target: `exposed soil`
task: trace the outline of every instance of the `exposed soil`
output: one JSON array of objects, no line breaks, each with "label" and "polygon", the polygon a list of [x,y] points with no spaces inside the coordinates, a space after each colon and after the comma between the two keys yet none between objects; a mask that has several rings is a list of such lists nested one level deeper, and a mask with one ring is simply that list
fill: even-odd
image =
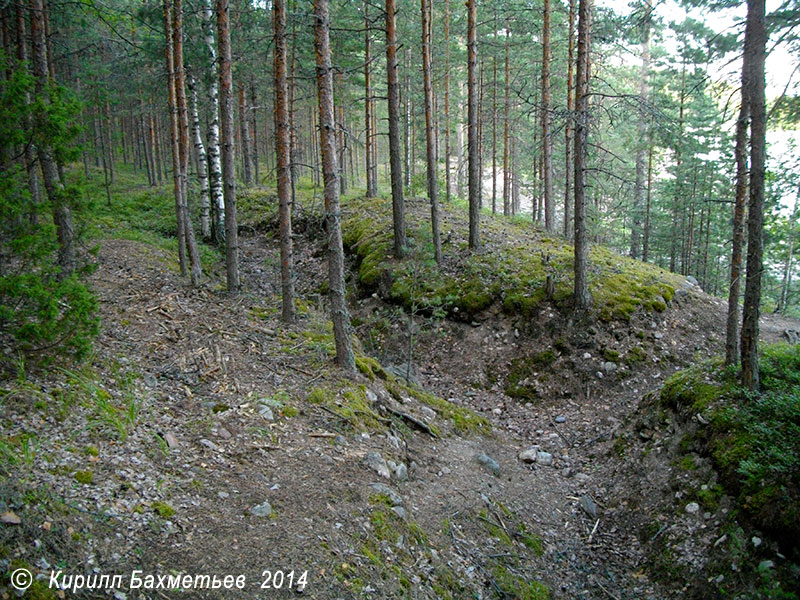
[{"label": "exposed soil", "polygon": [[[103,240],[93,284],[100,298],[103,327],[93,364],[113,402],[124,403],[126,374],[134,373],[128,397],[138,398],[138,413],[124,440],[98,414],[97,401],[68,403],[69,390],[92,391],[65,372],[35,373],[4,400],[3,438],[32,434],[38,447],[28,460],[9,466],[0,508],[20,516],[21,524],[1,524],[3,561],[23,561],[48,577],[51,567],[70,573],[115,573],[172,574],[247,575],[245,590],[196,590],[190,597],[278,598],[299,593],[315,598],[461,598],[524,597],[520,582],[541,581],[555,598],[681,598],[681,590],[652,580],[644,567],[651,540],[640,529],[670,498],[670,467],[654,452],[647,463],[628,464],[614,445],[624,433],[636,443],[651,440],[652,432],[634,428],[633,417],[643,397],[677,369],[723,350],[724,303],[689,285],[664,314],[636,314],[630,324],[572,322],[547,306],[526,323],[490,310],[474,325],[409,317],[371,297],[353,301],[365,349],[400,371],[407,367],[409,342],[414,341],[410,370],[423,388],[489,418],[495,432],[488,437],[455,435],[439,415],[433,420],[446,434],[437,438],[388,417],[384,430],[364,431],[305,399],[316,384],[343,380],[322,348],[304,342],[303,331],[325,319],[311,306],[290,329],[277,321],[277,248],[260,235],[242,239],[244,295],[230,299],[214,281],[194,290],[183,286],[170,258],[149,246],[121,240]],[[502,389],[513,360],[550,349],[554,358],[527,382],[537,397],[531,402],[509,398]],[[701,561],[716,518],[676,513],[666,525],[687,530],[684,561]],[[408,481],[384,479],[363,463],[369,451],[408,466]],[[267,570],[306,575],[304,588],[259,590]],[[799,323],[766,315],[762,327],[763,340],[774,341]],[[401,496],[406,520],[398,516],[370,484],[386,483]],[[320,261],[312,245],[300,245],[297,256],[303,273],[320,273]],[[187,595],[168,590],[120,590],[117,598],[167,598]],[[552,455],[552,464],[522,462],[517,454],[533,445]],[[388,396],[381,380],[357,377],[382,403]],[[263,416],[260,398],[280,398],[271,421]],[[475,458],[485,454],[497,463],[497,475]],[[272,516],[256,516],[252,510],[268,500]],[[80,483],[78,472],[91,472],[91,483]],[[98,591],[82,591],[82,597],[109,597]],[[380,340],[369,333],[382,318]]]}]

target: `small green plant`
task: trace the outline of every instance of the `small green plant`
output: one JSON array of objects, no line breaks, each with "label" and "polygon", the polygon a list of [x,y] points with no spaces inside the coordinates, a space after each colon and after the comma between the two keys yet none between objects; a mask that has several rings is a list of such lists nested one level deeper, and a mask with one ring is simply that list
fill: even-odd
[{"label": "small green plant", "polygon": [[88,470],[81,470],[75,472],[74,477],[75,481],[81,484],[85,485],[89,485],[93,483],[94,473]]},{"label": "small green plant", "polygon": [[173,507],[166,503],[162,501],[154,501],[151,506],[154,511],[160,517],[164,519],[168,519],[174,515],[176,511]]}]

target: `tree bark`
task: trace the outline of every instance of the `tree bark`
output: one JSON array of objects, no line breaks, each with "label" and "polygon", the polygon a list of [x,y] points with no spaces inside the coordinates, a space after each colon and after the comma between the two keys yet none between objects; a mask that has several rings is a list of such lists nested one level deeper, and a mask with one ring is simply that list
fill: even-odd
[{"label": "tree bark", "polygon": [[744,300],[741,341],[742,386],[758,392],[760,386],[758,354],[759,319],[761,295],[761,283],[763,267],[763,221],[765,186],[766,136],[765,61],[767,35],[765,21],[765,0],[748,0],[748,9],[745,33],[745,68],[749,70],[750,142],[750,170],[748,212],[748,238]]},{"label": "tree bark", "polygon": [[576,80],[576,119],[574,161],[574,179],[575,183],[574,200],[574,303],[577,310],[587,309],[591,302],[588,289],[587,272],[588,254],[586,224],[586,172],[588,119],[590,48],[590,36],[591,0],[579,0],[578,17],[578,54]]},{"label": "tree bark", "polygon": [[444,31],[445,55],[444,94],[445,143],[445,185],[446,195],[445,200],[448,205],[451,201],[451,191],[452,187],[451,176],[451,143],[450,136],[451,132],[450,125],[450,80],[451,76],[450,71],[450,0],[445,0]]},{"label": "tree bark", "polygon": [[173,23],[172,0],[164,0],[163,6],[166,44],[165,53],[166,59],[168,90],[168,108],[170,116],[170,135],[173,171],[173,190],[176,210],[179,265],[182,278],[188,275],[185,236],[186,236],[185,225],[182,212],[182,203],[181,162],[179,146],[179,121],[176,100],[176,92],[173,41]]},{"label": "tree bark", "polygon": [[646,169],[647,151],[649,138],[648,133],[649,118],[647,107],[649,100],[650,41],[651,6],[649,0],[642,0],[643,9],[644,13],[641,18],[641,62],[639,80],[638,114],[636,147],[634,195],[631,218],[632,219],[630,249],[631,258],[638,259],[641,251],[642,207],[645,201]]},{"label": "tree bark", "polygon": [[274,108],[277,175],[277,186],[279,206],[280,249],[281,261],[282,319],[287,324],[295,321],[293,250],[291,214],[291,180],[290,131],[288,103],[286,21],[286,0],[274,0],[273,7],[274,39]]},{"label": "tree bark", "polygon": [[211,234],[210,203],[208,183],[207,158],[200,129],[200,123],[197,102],[196,82],[193,76],[189,75],[188,80],[191,102],[192,124],[192,133],[197,160],[197,174],[200,186],[199,196],[200,200],[201,234],[204,239],[210,239]]},{"label": "tree bark", "polygon": [[576,0],[569,0],[568,33],[568,64],[566,85],[567,89],[567,106],[568,116],[565,128],[565,169],[564,220],[563,235],[568,238],[571,231],[571,221],[570,214],[573,166],[573,158],[571,153],[573,148],[574,114],[575,109],[574,94],[574,56],[576,9]]},{"label": "tree bark", "polygon": [[422,57],[425,103],[426,139],[427,179],[427,185],[431,211],[431,219],[434,254],[437,264],[441,263],[442,255],[439,225],[438,188],[435,144],[433,126],[433,94],[431,70],[431,26],[429,14],[429,0],[420,0],[421,14],[422,44]]},{"label": "tree bark", "polygon": [[212,206],[213,216],[212,237],[218,243],[224,241],[225,226],[224,221],[224,205],[219,138],[219,101],[217,63],[217,54],[215,45],[213,15],[211,0],[205,0],[202,9],[202,26],[206,48],[210,59],[210,67],[208,75],[208,87],[207,96],[209,104],[209,114],[207,134],[210,202]]},{"label": "tree bark", "polygon": [[173,0],[172,5],[173,15],[172,19],[173,31],[173,38],[172,42],[175,95],[177,113],[180,168],[180,200],[181,204],[179,216],[183,221],[186,248],[189,260],[190,279],[193,286],[198,286],[201,275],[201,269],[198,250],[191,221],[188,200],[188,170],[190,149],[187,101],[185,87],[185,73],[183,61],[183,39],[182,0]]},{"label": "tree bark", "polygon": [[226,251],[226,277],[228,294],[237,294],[240,289],[238,247],[238,230],[236,208],[234,128],[230,29],[229,0],[216,0],[219,65],[220,111],[221,135],[221,151]]},{"label": "tree bark", "polygon": [[552,117],[551,113],[550,66],[551,59],[550,34],[550,27],[551,5],[550,0],[544,0],[542,31],[542,114],[541,118],[542,124],[542,147],[543,193],[545,221],[545,229],[550,232],[555,231],[555,211],[553,193],[553,167],[552,162],[553,142],[551,134]]},{"label": "tree bark", "polygon": [[386,0],[385,7],[386,31],[387,78],[388,98],[388,117],[390,152],[390,161],[393,219],[394,254],[396,258],[402,258],[406,251],[406,237],[400,142],[399,125],[399,88],[397,68],[396,7],[395,0]]},{"label": "tree bark", "polygon": [[257,105],[257,96],[255,83],[251,81],[250,84],[250,126],[251,144],[252,150],[251,155],[253,178],[256,185],[260,184],[259,169],[258,133]]},{"label": "tree bark", "polygon": [[[33,207],[30,218],[33,225],[38,222],[38,209],[42,201],[42,193],[36,166],[37,148],[33,140],[33,122],[30,115],[26,115],[23,125],[27,136],[30,141],[25,146],[23,159],[27,175],[27,184]],[[17,58],[21,64],[25,64],[28,58],[27,54],[26,27],[25,23],[24,6],[23,2],[18,2],[15,7],[16,28]],[[25,103],[31,103],[30,93],[26,92]],[[80,87],[80,81],[77,86]]]},{"label": "tree bark", "polygon": [[[76,268],[74,223],[71,209],[63,193],[64,187],[60,175],[58,165],[53,154],[53,150],[47,143],[42,143],[36,148],[46,194],[51,204],[59,244],[58,261],[61,270],[58,277],[65,278],[73,274]],[[48,104],[47,88],[50,83],[51,68],[48,63],[48,43],[46,33],[46,13],[42,0],[30,0],[30,23],[32,47],[32,63],[35,82],[35,94],[44,105]]]},{"label": "tree bark", "polygon": [[244,83],[240,80],[237,84],[239,104],[239,118],[242,153],[243,178],[244,182],[247,187],[252,187],[254,182],[253,176],[252,155],[248,109]]},{"label": "tree bark", "polygon": [[503,212],[504,216],[509,216],[511,209],[510,202],[511,198],[510,179],[510,111],[510,21],[506,16],[505,57],[504,100],[504,131],[503,135],[504,139],[503,166]]},{"label": "tree bark", "polygon": [[469,222],[469,248],[473,251],[479,250],[481,245],[480,234],[480,189],[478,122],[478,93],[476,76],[477,58],[477,0],[468,0],[467,4],[468,14],[467,41],[468,61],[468,186]]},{"label": "tree bark", "polygon": [[377,196],[377,166],[373,164],[373,145],[375,141],[375,133],[372,128],[373,118],[372,82],[371,77],[372,70],[371,37],[371,23],[369,17],[369,0],[365,0],[364,5],[365,31],[365,62],[364,67],[365,89],[365,160],[366,182],[366,198],[373,198]]},{"label": "tree bark", "polygon": [[[350,335],[350,320],[346,302],[346,294],[344,272],[344,257],[341,232],[339,198],[337,154],[336,149],[336,124],[334,118],[333,83],[329,34],[329,17],[328,0],[314,0],[314,23],[321,144],[324,186],[324,196],[328,241],[329,293],[336,351],[336,361],[339,366],[350,372],[355,372],[355,364]],[[387,10],[392,8],[387,0]],[[387,14],[387,32],[389,18]],[[393,11],[390,19],[394,19]]]}]

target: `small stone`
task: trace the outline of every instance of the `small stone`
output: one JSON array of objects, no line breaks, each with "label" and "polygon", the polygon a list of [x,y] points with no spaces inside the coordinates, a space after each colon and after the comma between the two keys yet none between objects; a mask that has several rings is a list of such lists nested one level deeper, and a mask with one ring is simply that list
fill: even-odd
[{"label": "small stone", "polygon": [[653,335],[654,339],[662,339],[663,337],[663,333],[659,332],[655,332]]},{"label": "small stone", "polygon": [[229,497],[229,493],[228,492],[220,491],[217,494],[218,498],[223,499],[225,499]]},{"label": "small stone", "polygon": [[698,285],[698,281],[694,276],[690,275],[689,274],[686,278],[687,283],[692,284],[690,285],[696,286]]},{"label": "small stone", "polygon": [[425,421],[429,423],[435,420],[437,415],[436,411],[426,406],[421,406],[420,411]]},{"label": "small stone", "polygon": [[379,453],[373,451],[368,453],[365,457],[364,464],[378,473],[382,477],[389,480],[391,477],[391,473],[387,464],[383,458]]},{"label": "small stone", "polygon": [[771,560],[764,560],[759,563],[758,568],[757,567],[758,572],[763,572],[770,569],[774,568],[774,562]]},{"label": "small stone", "polygon": [[498,407],[497,407],[493,409],[492,412],[494,415],[498,416],[502,414],[502,409]]},{"label": "small stone", "polygon": [[757,536],[753,536],[751,540],[753,544],[754,547],[757,548],[762,544],[762,539]]},{"label": "small stone", "polygon": [[157,381],[154,375],[150,373],[145,373],[143,377],[143,380],[146,386],[150,388],[153,388],[157,386]]},{"label": "small stone", "polygon": [[253,516],[260,517],[268,517],[272,514],[273,510],[269,501],[265,501],[258,505],[251,508],[250,512]]},{"label": "small stone", "polygon": [[587,495],[582,495],[579,500],[579,504],[582,510],[589,516],[594,519],[597,518],[597,506],[595,502]]},{"label": "small stone", "polygon": [[401,506],[393,506],[390,510],[399,518],[402,520],[406,520],[406,510]]},{"label": "small stone", "polygon": [[556,416],[554,420],[556,424],[557,423],[563,423],[566,421],[566,417],[559,415],[560,416]]},{"label": "small stone", "polygon": [[21,524],[21,518],[12,511],[8,511],[0,515],[0,521],[7,524],[13,525],[17,525]]},{"label": "small stone", "polygon": [[696,514],[699,510],[700,508],[698,503],[696,502],[691,502],[686,505],[685,510],[687,513],[692,514]]},{"label": "small stone", "polygon": [[592,358],[592,356],[589,352],[585,352],[582,357],[584,360],[588,360]]},{"label": "small stone", "polygon": [[553,459],[553,455],[550,453],[542,451],[538,451],[536,458],[536,462],[545,466],[552,465]]},{"label": "small stone", "polygon": [[226,440],[230,439],[233,435],[224,427],[220,427],[217,432],[217,435],[223,439]]},{"label": "small stone", "polygon": [[388,497],[393,506],[399,506],[403,505],[403,500],[401,496],[394,490],[386,484],[379,482],[370,484],[370,487],[378,493],[384,495]]},{"label": "small stone", "polygon": [[334,439],[334,443],[341,446],[346,445],[347,445],[347,441],[345,437],[341,435],[337,435]]},{"label": "small stone", "polygon": [[209,440],[204,438],[200,440],[200,444],[211,450],[217,450],[218,448],[216,444]]},{"label": "small stone", "polygon": [[603,379],[604,376],[602,372],[598,371],[597,370],[596,375],[598,379]]},{"label": "small stone", "polygon": [[500,473],[500,468],[498,463],[486,454],[476,454],[474,458],[479,464],[494,475],[499,477]]},{"label": "small stone", "polygon": [[727,534],[724,534],[714,542],[714,547],[718,547],[720,544],[724,543],[727,539]]},{"label": "small stone", "polygon": [[602,364],[602,369],[605,374],[610,374],[614,373],[617,369],[618,368],[616,364],[610,361],[607,361]]},{"label": "small stone", "polygon": [[365,395],[368,401],[372,403],[373,403],[377,402],[378,398],[374,391],[368,388],[365,391]]},{"label": "small stone", "polygon": [[586,483],[590,478],[590,476],[585,473],[578,473],[575,475],[575,479],[580,483]]},{"label": "small stone", "polygon": [[522,462],[531,463],[536,462],[537,454],[539,450],[539,445],[534,445],[519,453],[518,457]]},{"label": "small stone", "polygon": [[269,421],[274,421],[274,415],[271,407],[263,404],[259,408],[259,414],[265,419]]},{"label": "small stone", "polygon": [[164,439],[169,449],[176,449],[180,445],[179,442],[173,433],[169,432],[164,435]]}]

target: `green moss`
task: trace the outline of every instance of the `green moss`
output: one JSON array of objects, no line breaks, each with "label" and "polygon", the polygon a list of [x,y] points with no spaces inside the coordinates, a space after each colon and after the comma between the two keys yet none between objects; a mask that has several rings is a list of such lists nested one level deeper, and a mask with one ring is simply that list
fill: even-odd
[{"label": "green moss", "polygon": [[75,472],[74,477],[75,481],[82,484],[87,485],[92,484],[94,475],[92,471],[86,470],[83,470]]},{"label": "green moss", "polygon": [[371,431],[379,431],[386,429],[383,420],[373,409],[372,404],[367,397],[365,385],[355,385],[350,381],[342,380],[337,390],[329,386],[320,386],[311,390],[306,399],[310,403],[325,406],[328,411],[337,415],[347,422],[354,430]]},{"label": "green moss", "polygon": [[[509,314],[531,317],[543,302],[552,300],[556,305],[568,307],[571,290],[573,251],[566,240],[546,237],[526,224],[503,220],[488,220],[485,225],[490,230],[495,228],[503,242],[501,247],[486,253],[460,255],[458,270],[442,271],[431,260],[428,244],[418,242],[429,238],[427,217],[410,210],[407,214],[409,240],[417,240],[417,244],[409,244],[408,258],[396,261],[391,255],[391,204],[388,200],[353,197],[344,202],[348,210],[342,224],[344,244],[357,257],[359,283],[365,291],[382,293],[384,297],[411,310],[434,314],[440,312],[467,320],[498,301]],[[628,319],[636,309],[665,310],[678,277],[650,265],[618,256],[605,249],[594,247],[590,254],[590,291],[596,299],[601,316],[608,319]],[[548,276],[556,286],[553,298],[549,300],[545,289]]]},{"label": "green moss", "polygon": [[403,523],[390,511],[376,510],[370,514],[370,522],[375,536],[378,540],[385,541],[392,543],[396,543],[401,533],[397,527]]},{"label": "green moss", "polygon": [[283,416],[287,418],[293,418],[299,414],[299,409],[293,406],[284,406],[280,411]]},{"label": "green moss", "polygon": [[531,356],[513,359],[507,376],[504,391],[508,396],[528,401],[537,399],[539,395],[536,386],[536,377],[550,366],[557,358],[555,352],[551,349],[547,349]]},{"label": "green moss", "polygon": [[615,363],[618,363],[620,359],[620,355],[618,351],[608,348],[603,350],[603,355],[606,360],[607,361]]},{"label": "green moss", "polygon": [[93,445],[90,445],[85,447],[83,451],[85,455],[96,457],[99,455],[99,451],[97,447]]},{"label": "green moss", "polygon": [[635,365],[644,362],[647,358],[647,353],[644,349],[639,346],[634,346],[627,353],[625,358],[625,362],[630,365]]},{"label": "green moss", "polygon": [[[710,458],[720,477],[721,488],[712,486],[697,495],[698,500],[711,510],[723,493],[734,497],[737,504],[756,525],[787,545],[800,536],[800,346],[777,345],[763,347],[760,362],[762,388],[759,394],[741,389],[737,384],[737,374],[728,369],[721,369],[720,361],[711,361],[676,374],[666,381],[660,397],[662,406],[672,408],[685,416],[702,412],[710,425],[699,428],[691,440],[679,445],[682,452],[694,449]],[[681,465],[688,465],[688,458],[682,458]]]},{"label": "green moss", "polygon": [[173,507],[166,503],[161,501],[156,501],[151,504],[153,510],[163,519],[168,519],[174,515],[176,511]]},{"label": "green moss", "polygon": [[502,598],[518,600],[546,600],[550,598],[550,593],[548,587],[541,583],[536,581],[528,581],[521,577],[509,572],[506,568],[501,565],[497,565],[492,571],[495,582],[502,592]]},{"label": "green moss", "polygon": [[[386,387],[392,396],[401,401],[405,397],[410,396],[433,409],[441,416],[452,421],[454,429],[457,433],[464,435],[477,434],[486,435],[490,433],[491,426],[487,419],[478,415],[467,408],[457,406],[446,400],[423,391],[413,386],[406,385],[393,378],[386,380]],[[432,431],[438,435],[438,431],[435,427],[431,426]]]}]

